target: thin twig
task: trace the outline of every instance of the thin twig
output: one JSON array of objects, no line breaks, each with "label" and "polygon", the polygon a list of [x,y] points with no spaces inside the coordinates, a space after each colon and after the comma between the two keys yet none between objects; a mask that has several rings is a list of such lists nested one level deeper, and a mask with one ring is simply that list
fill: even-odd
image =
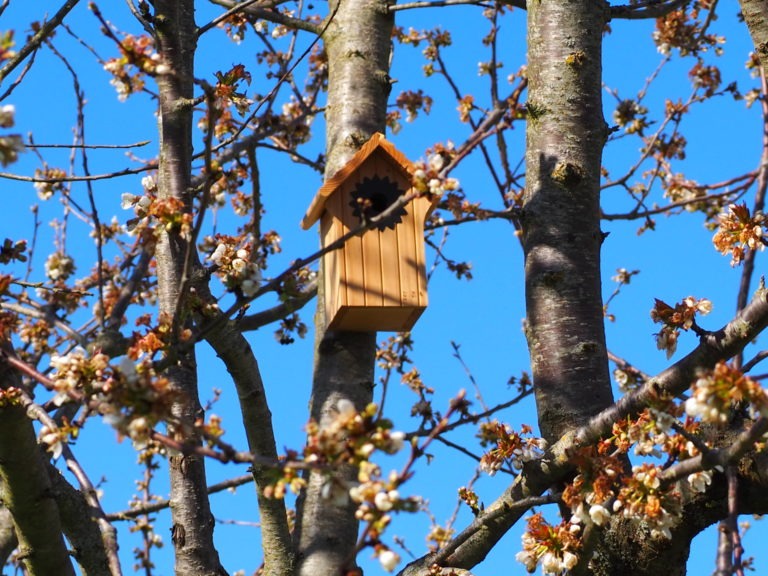
[{"label": "thin twig", "polygon": [[[426,0],[424,1],[409,2],[401,4],[393,4],[388,7],[388,12],[394,12],[413,9],[438,7],[462,5],[476,5],[483,8],[491,8],[493,3],[480,0]],[[524,2],[518,2],[514,4],[523,4],[524,8]],[[504,2],[509,4],[513,4],[512,2]]]},{"label": "thin twig", "polygon": [[73,148],[84,149],[121,149],[141,147],[145,146],[151,143],[150,139],[131,144],[114,144],[104,145],[88,144],[90,145],[82,144],[37,144],[30,142],[23,144],[27,148],[62,148],[69,149]]},{"label": "thin twig", "polygon": [[63,20],[70,11],[78,4],[79,0],[67,0],[64,4],[49,21],[45,22],[40,28],[18,52],[13,58],[9,59],[7,63],[0,71],[0,83],[28,56],[40,46],[43,41],[47,39],[54,30]]},{"label": "thin twig", "polygon": [[[150,514],[166,509],[170,506],[170,500],[164,499],[123,511],[107,514],[106,518],[111,521],[123,521],[132,520],[139,516]],[[207,489],[208,495],[227,490],[228,490],[253,482],[253,476],[250,474],[246,474],[211,485]]]}]

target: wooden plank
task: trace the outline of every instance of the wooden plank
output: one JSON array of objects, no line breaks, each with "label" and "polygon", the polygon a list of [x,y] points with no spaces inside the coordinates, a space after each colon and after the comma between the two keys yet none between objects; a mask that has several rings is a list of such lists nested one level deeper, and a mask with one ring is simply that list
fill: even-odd
[{"label": "wooden plank", "polygon": [[381,254],[382,234],[377,230],[370,230],[363,235],[361,239],[363,256],[363,274],[365,301],[365,306],[382,306],[383,302],[382,296],[383,286]]},{"label": "wooden plank", "polygon": [[418,305],[419,299],[419,288],[418,275],[416,267],[416,248],[415,221],[411,203],[407,208],[408,215],[403,218],[403,223],[397,227],[397,247],[399,254],[400,302],[403,307]]},{"label": "wooden plank", "polygon": [[[365,285],[363,251],[362,241],[360,235],[347,240],[343,249],[344,262],[343,285],[346,294],[342,300],[342,305],[357,306],[365,306]],[[352,177],[340,188],[335,196],[340,204],[342,215],[342,229],[344,233],[357,227],[359,223],[358,219],[353,213],[353,208],[349,205],[350,195],[350,189],[356,185],[359,180],[359,172]]]},{"label": "wooden plank", "polygon": [[358,331],[405,331],[410,330],[423,312],[425,307],[355,307],[345,306],[340,309],[329,328],[333,330]]},{"label": "wooden plank", "polygon": [[[340,266],[342,255],[339,250],[326,253],[322,258],[324,299],[324,309],[326,324],[330,323],[338,311],[340,304],[339,288],[342,282]],[[330,212],[323,214],[321,228],[324,233],[321,238],[321,245],[326,246],[334,242],[340,236],[341,221]]]},{"label": "wooden plank", "polygon": [[426,262],[424,236],[425,219],[434,207],[434,202],[428,198],[422,197],[414,199],[411,203],[414,216],[414,232],[416,239],[416,258],[418,293],[418,305],[425,307],[428,305],[428,296],[426,270]]}]

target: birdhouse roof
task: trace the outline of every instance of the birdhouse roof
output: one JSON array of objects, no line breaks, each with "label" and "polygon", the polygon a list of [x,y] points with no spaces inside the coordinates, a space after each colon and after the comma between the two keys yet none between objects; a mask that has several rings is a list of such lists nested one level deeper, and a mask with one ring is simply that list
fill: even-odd
[{"label": "birdhouse roof", "polygon": [[400,169],[402,175],[407,178],[411,177],[412,165],[404,154],[395,148],[393,144],[385,139],[384,135],[377,132],[360,148],[348,162],[323,184],[314,197],[301,223],[301,227],[307,231],[322,215],[326,201],[331,195],[375,153],[383,153],[391,159],[393,165]]}]

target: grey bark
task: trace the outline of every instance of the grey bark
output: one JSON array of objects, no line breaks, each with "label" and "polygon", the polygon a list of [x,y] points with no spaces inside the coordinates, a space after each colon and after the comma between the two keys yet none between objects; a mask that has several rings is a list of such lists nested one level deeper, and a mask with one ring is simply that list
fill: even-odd
[{"label": "grey bark", "polygon": [[601,87],[602,36],[606,13],[602,4],[591,0],[543,0],[528,3],[528,106],[526,168],[526,185],[521,219],[525,264],[527,321],[526,332],[530,351],[540,430],[550,443],[612,403],[612,397],[604,332],[600,269],[600,251],[602,236],[600,228],[599,187],[601,155],[607,135],[607,126],[602,116]]},{"label": "grey bark", "polygon": [[[38,446],[32,424],[23,407],[10,402],[0,408],[0,500],[13,518],[14,529],[18,542],[20,558],[29,576],[49,576],[53,574],[64,576],[75,576],[74,570],[63,538],[58,508],[51,492],[51,485],[42,453]],[[0,386],[4,389],[21,386],[21,380],[17,373],[3,363],[0,367]],[[10,350],[10,344],[3,344],[3,349]]]},{"label": "grey bark", "polygon": [[[70,485],[61,474],[52,464],[47,464],[48,474],[51,484],[51,492],[57,503],[60,513],[62,529],[73,550],[72,554],[79,566],[83,576],[110,576],[114,573],[110,568],[110,562],[106,552],[104,538],[98,521],[82,492]],[[116,542],[116,530],[111,525],[109,537]]]},{"label": "grey bark", "polygon": [[[158,175],[158,198],[163,199],[172,197],[182,199],[187,211],[192,211],[191,182],[193,73],[196,36],[193,0],[156,0],[154,18],[157,49],[169,71],[158,75],[160,152]],[[213,543],[214,520],[208,499],[204,459],[196,454],[189,453],[170,457],[170,502],[172,514],[172,539],[175,551],[175,570],[178,575],[217,576],[224,573]],[[185,262],[195,262],[194,246],[189,244],[178,230],[163,230],[158,240],[156,250],[159,311],[169,315],[174,325],[183,328],[186,324],[181,290],[187,280],[184,276]],[[194,348],[179,353],[174,363],[164,374],[180,395],[172,409],[177,425],[169,426],[170,436],[189,445],[199,444],[200,439],[194,430],[195,421],[205,417],[198,398],[196,365]]]},{"label": "grey bark", "polygon": [[[341,1],[335,0],[329,3],[332,20],[324,36],[329,65],[329,89],[326,113],[327,129],[326,147],[327,153],[326,178],[332,176],[375,131],[385,131],[386,105],[391,86],[388,75],[393,17],[387,10],[387,0],[369,0]],[[324,332],[323,294],[317,298],[315,363],[310,415],[323,426],[333,420],[339,400],[348,399],[360,410],[372,400],[376,337],[375,333]],[[311,473],[309,479],[309,486],[299,502],[295,541],[297,545],[297,573],[303,576],[339,574],[353,567],[358,528],[354,505],[338,506],[322,497],[321,490],[324,480],[321,474]],[[347,480],[355,481],[354,472],[346,472]]]},{"label": "grey bark", "polygon": [[[257,456],[277,460],[277,453],[272,424],[272,415],[269,409],[258,363],[248,342],[240,332],[235,322],[226,322],[208,333],[206,339],[225,364],[236,386],[243,422],[251,452]],[[284,500],[264,497],[263,489],[273,480],[268,467],[254,462],[252,472],[256,485],[260,516],[260,525],[264,558],[264,575],[269,576],[290,576],[293,572],[293,550]]]},{"label": "grey bark", "polygon": [[748,28],[755,47],[755,52],[759,57],[764,71],[768,63],[768,7],[764,1],[760,0],[739,0],[739,4],[746,24]]},{"label": "grey bark", "polygon": [[10,512],[4,505],[0,505],[0,565],[4,565],[7,561],[13,551],[18,545],[18,540],[14,529],[13,518]]}]

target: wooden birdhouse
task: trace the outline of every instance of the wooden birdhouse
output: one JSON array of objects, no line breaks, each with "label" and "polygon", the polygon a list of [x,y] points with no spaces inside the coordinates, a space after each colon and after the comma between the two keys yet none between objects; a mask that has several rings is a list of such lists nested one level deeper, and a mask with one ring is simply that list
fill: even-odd
[{"label": "wooden birdhouse", "polygon": [[[409,331],[427,306],[427,295],[424,238],[425,219],[434,207],[432,199],[421,196],[413,199],[377,226],[350,238],[338,249],[329,251],[323,256],[325,312],[328,329],[351,331]],[[402,195],[412,192],[412,166],[408,159],[380,134],[376,132],[343,167],[320,188],[302,221],[302,227],[308,230],[319,218],[322,247],[328,246],[392,206]]]}]

